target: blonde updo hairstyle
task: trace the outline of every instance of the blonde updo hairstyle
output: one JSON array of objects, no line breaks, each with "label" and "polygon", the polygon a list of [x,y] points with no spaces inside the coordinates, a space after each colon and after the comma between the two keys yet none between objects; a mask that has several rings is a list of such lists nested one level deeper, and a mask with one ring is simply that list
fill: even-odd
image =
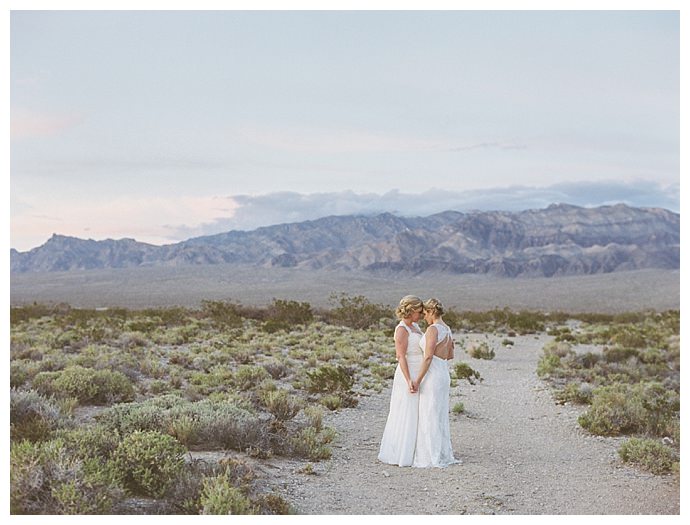
[{"label": "blonde updo hairstyle", "polygon": [[434,298],[431,298],[423,303],[424,310],[431,313],[434,318],[440,318],[444,313],[444,308],[442,304],[439,300]]},{"label": "blonde updo hairstyle", "polygon": [[401,299],[399,305],[396,309],[395,313],[397,318],[401,320],[407,318],[414,312],[423,310],[424,306],[423,302],[419,297],[412,295],[407,295]]}]

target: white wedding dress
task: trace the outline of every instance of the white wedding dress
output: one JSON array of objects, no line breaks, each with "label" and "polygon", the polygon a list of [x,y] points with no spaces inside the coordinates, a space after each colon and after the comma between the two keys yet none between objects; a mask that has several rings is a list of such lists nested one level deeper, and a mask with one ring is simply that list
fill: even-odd
[{"label": "white wedding dress", "polygon": [[[450,437],[449,412],[450,378],[448,361],[434,356],[419,388],[419,411],[415,450],[412,466],[417,467],[444,467],[457,462],[454,457]],[[434,323],[437,330],[437,344],[447,337],[452,337],[452,333],[446,325]],[[423,353],[426,343],[426,333],[418,342]]]},{"label": "white wedding dress", "polygon": [[[401,466],[412,466],[414,459],[418,430],[419,408],[419,394],[413,394],[409,392],[408,386],[399,364],[395,372],[391,396],[389,412],[379,451],[378,459],[385,463]],[[414,330],[409,328],[403,321],[397,326],[402,326],[408,331],[408,342],[406,356],[410,375],[413,380],[418,376],[424,354],[420,348],[421,331],[417,325],[413,323]]]}]

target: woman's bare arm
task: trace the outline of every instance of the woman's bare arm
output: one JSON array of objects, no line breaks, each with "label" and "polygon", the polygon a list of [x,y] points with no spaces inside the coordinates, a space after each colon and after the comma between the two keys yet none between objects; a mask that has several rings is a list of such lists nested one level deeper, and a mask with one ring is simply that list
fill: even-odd
[{"label": "woman's bare arm", "polygon": [[400,368],[411,392],[415,392],[417,390],[413,387],[413,383],[409,372],[409,368],[406,357],[409,335],[407,331],[401,325],[396,328],[394,339],[395,340],[396,358],[399,362]]}]

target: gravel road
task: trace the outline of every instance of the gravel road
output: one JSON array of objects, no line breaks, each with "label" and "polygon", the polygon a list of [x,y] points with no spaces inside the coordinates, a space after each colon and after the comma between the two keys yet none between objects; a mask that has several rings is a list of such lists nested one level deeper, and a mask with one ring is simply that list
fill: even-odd
[{"label": "gravel road", "polygon": [[[333,445],[333,459],[313,464],[314,474],[300,472],[301,463],[276,460],[265,465],[278,489],[303,514],[680,514],[679,479],[675,476],[655,476],[625,465],[618,459],[617,450],[624,438],[605,438],[588,435],[576,422],[582,407],[556,405],[547,386],[535,373],[537,362],[548,336],[517,336],[513,347],[502,347],[499,338],[477,334],[461,336],[467,341],[487,338],[498,354],[492,361],[471,359],[462,351],[456,358],[467,362],[482,374],[483,382],[472,385],[462,380],[451,390],[451,407],[458,401],[465,405],[465,414],[451,414],[451,434],[455,454],[463,463],[443,469],[415,469],[384,465],[376,459],[388,409],[390,389],[361,399],[358,407],[328,414],[324,423],[336,428],[339,434]],[[416,494],[420,497],[406,498],[400,494]]]}]

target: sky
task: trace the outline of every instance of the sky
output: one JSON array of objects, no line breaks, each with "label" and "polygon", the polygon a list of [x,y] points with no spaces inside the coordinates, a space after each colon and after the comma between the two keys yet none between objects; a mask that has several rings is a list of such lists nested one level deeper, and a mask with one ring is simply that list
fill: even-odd
[{"label": "sky", "polygon": [[680,211],[680,20],[679,11],[447,11],[189,11],[17,11],[10,11],[9,90],[10,114],[10,246],[23,252],[42,244],[54,233],[92,239],[129,238],[154,244],[169,244],[197,236],[339,214],[391,212],[419,217],[447,210],[516,210],[545,207],[556,201],[589,206],[619,203]]}]

